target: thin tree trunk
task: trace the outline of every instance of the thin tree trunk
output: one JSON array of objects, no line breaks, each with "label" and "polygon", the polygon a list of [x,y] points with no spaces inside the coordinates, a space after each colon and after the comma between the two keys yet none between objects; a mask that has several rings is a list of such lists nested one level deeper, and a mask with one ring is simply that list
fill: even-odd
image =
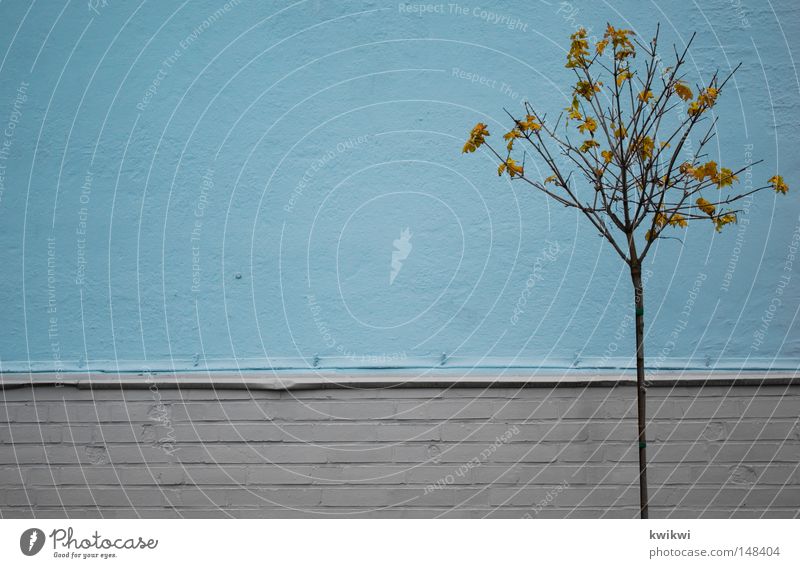
[{"label": "thin tree trunk", "polygon": [[635,310],[636,344],[637,390],[638,443],[639,451],[639,478],[640,500],[640,518],[648,519],[648,495],[646,449],[646,390],[644,360],[644,294],[641,273],[641,266],[634,263],[631,267],[631,276],[634,290]]}]

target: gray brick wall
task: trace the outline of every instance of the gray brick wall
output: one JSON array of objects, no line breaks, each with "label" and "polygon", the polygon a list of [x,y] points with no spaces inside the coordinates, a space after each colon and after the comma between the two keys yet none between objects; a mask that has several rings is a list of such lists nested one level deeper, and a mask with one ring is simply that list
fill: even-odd
[{"label": "gray brick wall", "polygon": [[[595,386],[591,388],[473,388],[331,389],[288,391],[217,389],[88,390],[67,386],[6,389],[0,409],[0,511],[3,517],[296,517],[319,516],[425,517],[636,517],[637,505],[634,389],[629,386]],[[649,391],[652,517],[796,517],[800,515],[800,386],[676,386]]]}]

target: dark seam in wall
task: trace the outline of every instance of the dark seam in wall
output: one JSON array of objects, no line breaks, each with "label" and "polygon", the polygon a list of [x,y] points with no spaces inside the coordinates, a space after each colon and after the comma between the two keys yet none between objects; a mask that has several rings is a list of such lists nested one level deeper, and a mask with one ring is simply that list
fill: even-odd
[{"label": "dark seam in wall", "polygon": [[[147,389],[154,387],[161,389],[266,390],[273,391],[351,389],[355,390],[374,389],[453,388],[603,388],[630,387],[637,385],[635,378],[573,378],[533,380],[514,378],[467,380],[437,378],[432,379],[397,381],[388,378],[383,380],[348,378],[334,382],[321,380],[267,379],[218,380],[213,378],[203,380],[191,379],[160,378],[155,374],[146,378],[142,376],[121,378],[116,380],[105,379],[71,380],[1,379],[0,390],[33,387],[47,387],[74,388],[80,390],[104,390]],[[657,378],[650,381],[649,388],[742,386],[749,387],[790,386],[800,386],[800,377],[726,377],[716,378]]]}]

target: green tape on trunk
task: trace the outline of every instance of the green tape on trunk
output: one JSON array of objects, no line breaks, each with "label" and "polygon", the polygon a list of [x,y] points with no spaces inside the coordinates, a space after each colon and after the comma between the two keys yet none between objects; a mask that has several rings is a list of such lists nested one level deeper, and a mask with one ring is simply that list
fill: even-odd
[{"label": "green tape on trunk", "polygon": [[643,315],[644,311],[644,308],[642,307],[637,307],[635,311],[635,313],[638,317],[639,316]]},{"label": "green tape on trunk", "polygon": [[639,449],[645,449],[646,447],[646,442],[639,442]]}]

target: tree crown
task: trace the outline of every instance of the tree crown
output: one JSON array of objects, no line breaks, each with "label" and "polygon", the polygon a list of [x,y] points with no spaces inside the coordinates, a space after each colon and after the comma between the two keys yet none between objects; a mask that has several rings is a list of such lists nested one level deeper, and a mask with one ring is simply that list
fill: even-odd
[{"label": "tree crown", "polygon": [[[474,126],[462,151],[469,154],[484,146],[498,159],[498,174],[525,182],[565,206],[579,209],[628,264],[640,264],[653,242],[668,235],[667,228],[683,228],[693,221],[709,222],[718,231],[737,221],[736,201],[767,188],[784,195],[789,189],[781,175],[773,175],[764,185],[738,193],[734,189],[741,173],[753,164],[733,170],[708,159],[706,147],[716,134],[717,119],[711,111],[738,66],[722,79],[716,72],[705,85],[688,86],[683,68],[694,35],[681,52],[675,49],[672,64],[666,67],[658,52],[658,28],[650,42],[641,42],[633,31],[608,25],[603,37],[592,46],[583,27],[571,35],[565,66],[575,74],[570,105],[552,122],[528,102],[524,103],[525,116],[516,117],[507,111],[514,127],[503,135],[506,147],[499,151],[485,140],[490,136],[487,124],[480,122]],[[550,175],[541,180],[526,176],[525,162],[529,153],[543,160]],[[690,135],[705,122],[708,126],[695,144]],[[637,54],[643,63],[636,67]]]}]

